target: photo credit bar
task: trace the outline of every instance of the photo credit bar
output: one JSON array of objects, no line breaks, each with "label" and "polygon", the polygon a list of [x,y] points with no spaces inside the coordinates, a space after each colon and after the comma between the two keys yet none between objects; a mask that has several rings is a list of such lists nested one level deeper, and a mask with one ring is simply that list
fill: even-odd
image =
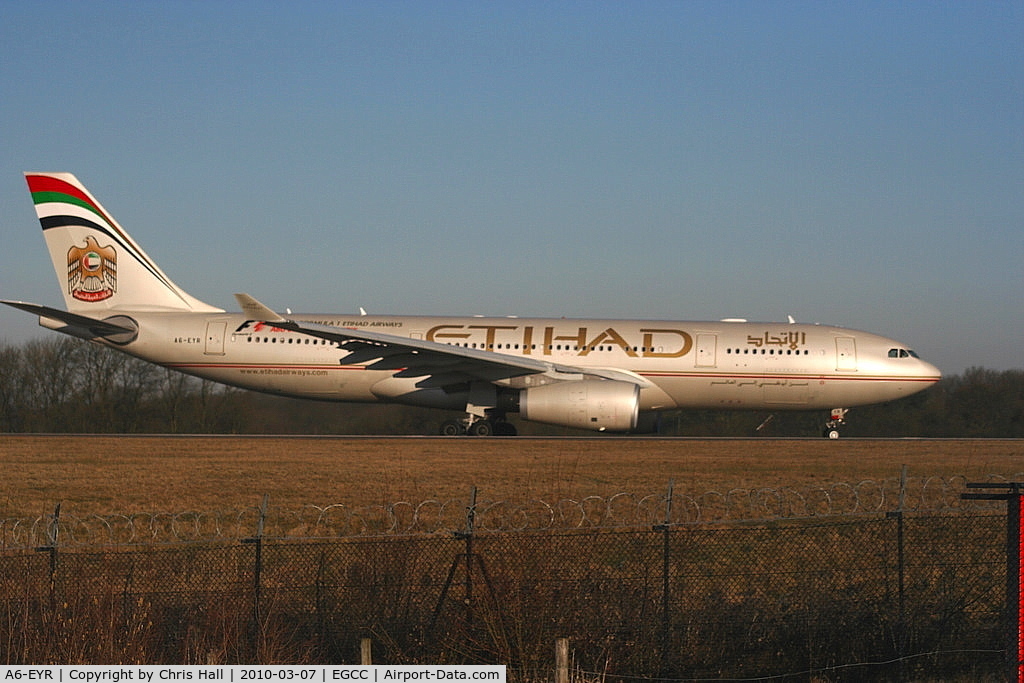
[{"label": "photo credit bar", "polygon": [[487,683],[507,683],[507,669],[505,665],[209,665],[15,665],[0,667],[0,683],[16,682],[49,683],[156,683],[177,681],[192,683],[218,682],[223,683],[342,683],[409,683],[459,681]]}]

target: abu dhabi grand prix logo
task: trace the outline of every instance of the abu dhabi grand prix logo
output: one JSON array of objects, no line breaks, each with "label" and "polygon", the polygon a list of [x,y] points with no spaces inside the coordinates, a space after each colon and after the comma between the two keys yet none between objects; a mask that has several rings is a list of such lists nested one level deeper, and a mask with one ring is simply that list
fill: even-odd
[{"label": "abu dhabi grand prix logo", "polygon": [[73,246],[68,253],[68,285],[70,295],[76,299],[87,302],[98,302],[110,298],[116,291],[116,250],[111,246],[101,247],[93,237],[88,236],[84,247]]}]

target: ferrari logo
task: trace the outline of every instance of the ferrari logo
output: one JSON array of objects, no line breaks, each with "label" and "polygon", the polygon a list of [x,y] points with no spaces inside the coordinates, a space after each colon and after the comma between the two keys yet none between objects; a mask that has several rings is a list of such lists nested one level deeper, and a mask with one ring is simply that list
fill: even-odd
[{"label": "ferrari logo", "polygon": [[111,246],[101,247],[93,237],[88,236],[84,247],[73,246],[68,253],[68,285],[70,295],[79,300],[89,302],[98,302],[111,297],[116,291],[116,250]]}]

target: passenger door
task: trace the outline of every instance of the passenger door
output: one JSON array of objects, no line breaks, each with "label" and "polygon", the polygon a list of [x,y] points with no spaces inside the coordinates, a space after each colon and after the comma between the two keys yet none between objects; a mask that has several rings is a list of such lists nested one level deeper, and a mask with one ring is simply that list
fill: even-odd
[{"label": "passenger door", "polygon": [[836,345],[836,371],[842,371],[853,372],[857,371],[856,343],[854,338],[850,337],[836,337],[835,341]]},{"label": "passenger door", "polygon": [[715,367],[717,363],[716,356],[717,338],[717,334],[696,334],[696,367]]},{"label": "passenger door", "polygon": [[212,321],[207,324],[205,347],[205,354],[210,355],[224,355],[225,351],[224,348],[225,344],[226,322],[220,321]]}]

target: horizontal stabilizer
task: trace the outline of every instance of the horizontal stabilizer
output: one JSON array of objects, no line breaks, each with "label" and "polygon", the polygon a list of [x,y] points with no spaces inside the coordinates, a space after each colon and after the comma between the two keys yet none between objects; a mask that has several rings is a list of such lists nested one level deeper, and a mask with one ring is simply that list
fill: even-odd
[{"label": "horizontal stabilizer", "polygon": [[87,331],[94,337],[104,337],[128,334],[133,335],[138,331],[134,328],[104,320],[96,319],[45,306],[25,302],[2,300],[1,303],[38,315],[42,319],[48,319],[62,322],[69,326]]}]

